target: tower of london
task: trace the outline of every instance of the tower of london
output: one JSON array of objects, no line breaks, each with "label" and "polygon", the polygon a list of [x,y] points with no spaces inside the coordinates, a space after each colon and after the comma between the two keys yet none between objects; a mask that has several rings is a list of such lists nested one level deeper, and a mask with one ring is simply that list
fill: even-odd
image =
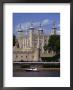
[{"label": "tower of london", "polygon": [[24,30],[23,30],[20,28],[18,29],[17,34],[17,38],[16,39],[17,41],[14,47],[13,48],[13,61],[41,61],[41,57],[46,56],[44,55],[48,56],[46,55],[51,56],[53,55],[51,54],[47,51],[44,50],[44,45],[47,45],[49,40],[49,36],[52,35],[56,34],[56,27],[54,22],[50,35],[48,33],[48,35],[44,33],[44,31],[41,25],[37,28],[39,29],[34,28],[32,24],[29,28],[30,29]]}]

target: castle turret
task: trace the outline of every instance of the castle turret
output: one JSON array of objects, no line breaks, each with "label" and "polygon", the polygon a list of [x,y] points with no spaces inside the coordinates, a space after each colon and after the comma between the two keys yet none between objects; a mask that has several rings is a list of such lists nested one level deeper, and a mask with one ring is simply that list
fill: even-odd
[{"label": "castle turret", "polygon": [[53,25],[51,35],[56,35],[56,28],[57,30],[56,26],[56,23],[57,22],[53,21]]},{"label": "castle turret", "polygon": [[41,24],[40,22],[39,30],[38,30],[40,35],[44,34],[43,33],[43,29],[41,25]]},{"label": "castle turret", "polygon": [[22,32],[24,32],[21,28],[21,24],[17,32],[18,34],[17,35],[19,46],[19,48],[23,48],[24,46],[24,33]]},{"label": "castle turret", "polygon": [[32,23],[29,29],[29,35],[30,47],[33,47],[33,32],[34,28]]}]

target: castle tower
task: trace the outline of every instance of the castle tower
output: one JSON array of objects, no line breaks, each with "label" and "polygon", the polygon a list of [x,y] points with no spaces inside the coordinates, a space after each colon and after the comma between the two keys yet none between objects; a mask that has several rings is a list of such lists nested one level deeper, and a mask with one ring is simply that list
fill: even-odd
[{"label": "castle tower", "polygon": [[25,48],[28,48],[29,39],[28,34],[28,29],[25,30],[24,40],[25,44]]},{"label": "castle tower", "polygon": [[43,33],[43,28],[42,30],[41,22],[40,25],[38,29],[38,39],[37,48],[40,48],[40,38]]},{"label": "castle tower", "polygon": [[41,24],[40,22],[39,31],[39,40],[40,38],[39,45],[41,53],[45,52],[44,51],[44,47],[43,49],[44,45],[44,36],[43,29]]},{"label": "castle tower", "polygon": [[40,22],[39,30],[39,34],[42,35],[43,33],[43,29],[41,24]]},{"label": "castle tower", "polygon": [[19,48],[24,48],[24,32],[21,28],[21,24],[17,32],[18,44],[19,42]]},{"label": "castle tower", "polygon": [[34,28],[32,22],[31,25],[29,29],[29,35],[30,47],[33,47],[33,32]]},{"label": "castle tower", "polygon": [[54,20],[53,23],[52,31],[51,35],[56,35],[56,28],[57,30],[56,26],[56,22]]}]

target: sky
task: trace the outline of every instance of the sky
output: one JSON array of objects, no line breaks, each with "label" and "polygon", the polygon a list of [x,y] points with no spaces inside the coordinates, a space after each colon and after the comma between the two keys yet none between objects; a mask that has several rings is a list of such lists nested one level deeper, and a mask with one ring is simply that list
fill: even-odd
[{"label": "sky", "polygon": [[54,21],[56,22],[57,32],[60,33],[60,13],[13,13],[13,32],[16,36],[17,34],[17,32],[21,25],[21,29],[24,30],[28,29],[31,25],[31,22],[35,28],[38,28],[40,25],[40,23],[45,33],[48,34],[51,32],[53,24],[53,20]]}]

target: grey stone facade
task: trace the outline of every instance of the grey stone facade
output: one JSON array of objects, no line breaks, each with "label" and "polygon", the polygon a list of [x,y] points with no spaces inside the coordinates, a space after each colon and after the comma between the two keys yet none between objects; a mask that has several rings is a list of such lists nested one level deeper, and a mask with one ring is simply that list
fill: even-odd
[{"label": "grey stone facade", "polygon": [[[40,58],[42,54],[43,55],[45,51],[44,52],[44,48],[43,48],[45,44],[48,44],[49,36],[50,35],[45,35],[42,28],[41,27],[37,30],[33,27],[32,26],[28,29],[30,30],[25,31],[21,30],[22,29],[18,30],[17,34],[18,32],[17,37],[17,39],[19,47],[17,47],[17,43],[13,48],[13,61],[39,61],[42,59]],[[53,28],[53,32],[52,33],[53,35],[55,31],[54,30],[56,28]],[[49,54],[47,50],[46,53],[48,53],[48,56]]]}]

